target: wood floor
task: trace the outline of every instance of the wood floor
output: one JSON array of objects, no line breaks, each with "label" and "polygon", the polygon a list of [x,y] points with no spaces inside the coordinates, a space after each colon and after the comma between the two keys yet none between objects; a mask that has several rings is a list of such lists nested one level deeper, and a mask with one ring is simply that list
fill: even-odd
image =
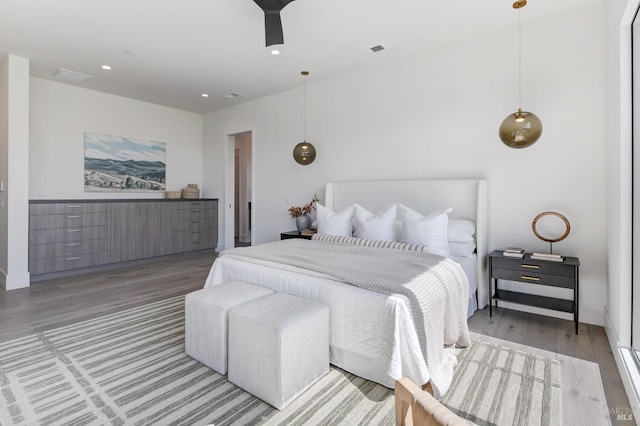
[{"label": "wood floor", "polygon": [[[37,332],[47,330],[190,292],[202,288],[216,253],[207,252],[173,258],[154,263],[138,264],[116,269],[36,282],[31,287],[7,292],[0,290],[0,343]],[[609,408],[628,408],[629,404],[603,328],[580,323],[579,335],[574,335],[573,322],[499,308],[489,317],[488,308],[476,313],[469,321],[470,330],[475,333],[593,362],[598,364]],[[629,425],[631,421],[617,421],[613,415],[612,424]]]},{"label": "wood floor", "polygon": [[186,255],[159,262],[138,264],[117,269],[43,281],[32,283],[31,287],[6,292],[0,289],[0,343],[5,341],[43,331],[175,296],[182,295],[202,288],[215,257],[215,252],[206,252],[193,255]]}]

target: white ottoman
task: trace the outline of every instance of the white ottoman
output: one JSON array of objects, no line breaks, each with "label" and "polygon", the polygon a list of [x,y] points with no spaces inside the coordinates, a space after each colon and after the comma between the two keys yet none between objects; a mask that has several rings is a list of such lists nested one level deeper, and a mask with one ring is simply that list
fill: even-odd
[{"label": "white ottoman", "polygon": [[321,303],[289,295],[277,293],[240,305],[229,311],[229,347],[228,380],[243,389],[280,410],[284,408],[306,390],[329,370],[329,307]]},{"label": "white ottoman", "polygon": [[227,353],[228,329],[227,314],[230,309],[240,304],[274,293],[271,290],[242,282],[234,281],[203,289],[188,294],[185,298],[185,350],[186,354],[223,375],[227,373]]}]

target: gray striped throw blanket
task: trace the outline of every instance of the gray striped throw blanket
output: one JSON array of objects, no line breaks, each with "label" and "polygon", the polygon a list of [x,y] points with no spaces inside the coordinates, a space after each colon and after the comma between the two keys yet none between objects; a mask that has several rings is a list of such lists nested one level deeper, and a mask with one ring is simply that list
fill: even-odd
[{"label": "gray striped throw blanket", "polygon": [[426,365],[431,377],[431,383],[437,395],[444,395],[452,381],[452,370],[441,367],[445,347],[455,345],[466,347],[471,341],[467,325],[467,312],[469,293],[468,280],[459,264],[447,258],[432,254],[421,252],[338,244],[327,242],[292,239],[249,247],[226,250],[221,255],[236,255],[280,263],[323,273],[346,283],[383,294],[402,296],[407,300]]}]

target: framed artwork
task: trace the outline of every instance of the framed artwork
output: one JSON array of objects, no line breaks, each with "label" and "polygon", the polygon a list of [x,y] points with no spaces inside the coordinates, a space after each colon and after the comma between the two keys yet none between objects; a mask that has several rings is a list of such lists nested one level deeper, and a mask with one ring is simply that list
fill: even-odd
[{"label": "framed artwork", "polygon": [[84,136],[84,192],[133,192],[166,191],[166,143],[140,139],[86,132]]}]

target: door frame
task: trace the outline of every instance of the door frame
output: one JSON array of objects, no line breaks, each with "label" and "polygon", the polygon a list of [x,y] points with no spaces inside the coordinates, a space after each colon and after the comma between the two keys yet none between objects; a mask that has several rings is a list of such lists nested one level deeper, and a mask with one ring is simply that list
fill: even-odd
[{"label": "door frame", "polygon": [[223,204],[224,212],[224,249],[229,249],[235,247],[235,234],[234,230],[235,218],[235,141],[236,134],[250,133],[251,155],[250,167],[251,173],[251,209],[250,214],[251,228],[250,232],[251,240],[251,244],[255,245],[255,236],[256,226],[255,213],[256,209],[255,196],[255,129],[247,129],[227,134],[227,140],[225,146],[225,201]]}]

